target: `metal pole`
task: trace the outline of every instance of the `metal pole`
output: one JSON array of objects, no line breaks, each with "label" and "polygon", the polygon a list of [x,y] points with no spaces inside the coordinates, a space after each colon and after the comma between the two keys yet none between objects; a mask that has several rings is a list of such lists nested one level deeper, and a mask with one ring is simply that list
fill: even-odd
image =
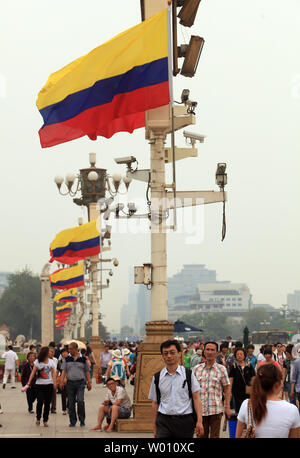
[{"label": "metal pole", "polygon": [[[160,218],[158,224],[151,223],[151,253],[152,275],[151,306],[151,321],[167,320],[167,262],[166,239],[166,232],[164,219]],[[150,143],[151,145],[151,211],[152,217],[158,214],[162,216],[163,206],[163,202],[165,198],[165,172],[164,145],[165,135],[152,132]]]},{"label": "metal pole", "polygon": [[[99,325],[98,320],[99,322],[98,315],[99,311],[98,292],[98,271],[99,255],[90,257],[91,263],[90,272],[90,276],[92,288],[92,296],[91,309],[93,317],[92,320],[92,337],[99,337]],[[89,204],[89,221],[97,219],[100,215],[98,208],[98,204],[93,202]],[[99,230],[101,233],[100,222],[100,217],[99,220]]]},{"label": "metal pole", "polygon": [[79,294],[80,312],[79,320],[80,328],[80,338],[84,338],[85,336],[85,330],[84,313],[85,309],[84,296],[84,289],[85,288],[81,287],[79,289]]}]

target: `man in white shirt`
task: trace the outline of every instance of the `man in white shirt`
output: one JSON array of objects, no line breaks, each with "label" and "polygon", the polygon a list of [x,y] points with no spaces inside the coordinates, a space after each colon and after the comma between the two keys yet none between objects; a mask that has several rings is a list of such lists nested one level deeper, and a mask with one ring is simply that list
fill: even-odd
[{"label": "man in white shirt", "polygon": [[6,389],[5,388],[9,374],[10,374],[11,378],[12,385],[11,388],[14,389],[16,388],[15,383],[15,379],[16,365],[17,363],[17,369],[19,369],[19,362],[17,354],[13,351],[13,348],[10,344],[8,347],[8,351],[3,353],[1,357],[5,359],[5,370],[3,380],[3,389]]},{"label": "man in white shirt", "polygon": [[106,382],[106,385],[108,389],[106,396],[103,403],[99,408],[98,413],[98,421],[96,426],[91,430],[102,430],[102,423],[106,415],[108,421],[108,425],[104,427],[109,433],[114,430],[116,420],[119,418],[129,418],[131,411],[131,402],[129,397],[126,391],[122,386],[118,386],[118,377],[109,377]]},{"label": "man in white shirt", "polygon": [[[152,413],[154,437],[159,438],[193,438],[195,427],[199,438],[204,432],[202,421],[202,407],[200,397],[200,388],[196,378],[190,369],[186,369],[180,365],[181,355],[181,348],[178,340],[167,340],[161,344],[160,348],[161,354],[166,366],[161,371],[154,374],[150,388],[148,399],[152,399]],[[194,405],[195,415],[193,415],[193,407]]]}]

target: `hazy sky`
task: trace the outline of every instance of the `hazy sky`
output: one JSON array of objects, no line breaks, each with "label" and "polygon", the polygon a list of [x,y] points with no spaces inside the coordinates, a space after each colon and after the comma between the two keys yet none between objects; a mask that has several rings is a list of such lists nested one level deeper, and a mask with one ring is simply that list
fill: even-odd
[{"label": "hazy sky", "polygon": [[[196,76],[192,79],[177,76],[174,80],[175,99],[179,99],[183,88],[191,89],[191,98],[197,101],[197,124],[188,128],[207,136],[204,144],[199,145],[199,157],[177,162],[177,190],[216,190],[215,171],[217,162],[226,162],[228,175],[227,232],[225,240],[221,243],[222,205],[216,204],[199,209],[200,224],[187,210],[185,222],[186,231],[197,223],[204,238],[193,244],[186,233],[173,233],[168,236],[168,277],[180,271],[183,264],[199,263],[217,271],[218,279],[247,283],[253,295],[253,302],[279,306],[286,302],[286,294],[300,288],[299,277],[300,219],[299,215],[300,93],[300,33],[299,28],[300,4],[299,0],[289,0],[288,7],[279,0],[254,0],[248,3],[237,0],[202,0],[193,29],[179,28],[180,43],[188,42],[190,34],[200,35],[206,40]],[[49,259],[49,244],[59,230],[77,225],[78,215],[87,219],[86,211],[74,205],[71,198],[60,196],[53,181],[54,175],[75,172],[88,166],[88,152],[97,152],[97,166],[105,168],[110,172],[125,172],[124,168],[115,164],[113,158],[132,154],[138,159],[140,168],[149,168],[149,145],[144,136],[144,129],[139,129],[132,134],[118,133],[108,140],[101,138],[94,142],[84,138],[47,149],[40,148],[38,131],[43,122],[35,104],[37,95],[51,73],[91,50],[120,32],[140,22],[140,4],[138,0],[106,2],[93,0],[84,3],[77,0],[58,0],[2,2],[0,21],[0,96],[1,206],[0,271],[14,271],[27,265],[38,274]],[[107,255],[118,257],[120,264],[111,280],[111,287],[105,291],[101,310],[105,316],[104,323],[110,329],[119,328],[120,307],[128,301],[128,267],[150,261],[150,234],[114,234],[112,238],[112,251]],[[130,200],[136,199],[141,208],[145,197],[145,186],[133,181],[129,195]],[[176,146],[186,146],[180,131],[176,136]]]}]

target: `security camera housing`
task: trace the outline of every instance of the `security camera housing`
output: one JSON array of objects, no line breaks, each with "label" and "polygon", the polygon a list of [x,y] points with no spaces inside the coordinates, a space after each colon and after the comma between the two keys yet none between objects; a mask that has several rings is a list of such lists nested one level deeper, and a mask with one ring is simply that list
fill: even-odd
[{"label": "security camera housing", "polygon": [[136,158],[132,156],[127,156],[129,157],[124,157],[116,158],[114,159],[117,164],[125,164],[129,165],[134,162],[136,162]]},{"label": "security camera housing", "polygon": [[193,144],[196,141],[200,141],[198,142],[203,143],[206,136],[198,134],[193,132],[183,131],[183,133],[184,137],[190,139]]}]

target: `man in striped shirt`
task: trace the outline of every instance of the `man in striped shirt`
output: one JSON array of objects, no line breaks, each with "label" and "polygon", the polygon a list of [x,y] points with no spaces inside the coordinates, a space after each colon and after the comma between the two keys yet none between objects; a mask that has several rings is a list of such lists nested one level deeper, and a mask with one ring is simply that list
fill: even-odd
[{"label": "man in striped shirt", "polygon": [[223,413],[223,408],[222,397],[224,392],[225,400],[225,414],[228,419],[231,415],[230,405],[231,391],[227,370],[223,365],[216,363],[216,359],[218,352],[218,344],[215,342],[205,342],[204,353],[207,361],[194,367],[193,371],[200,386],[200,397],[202,405],[202,410],[204,433],[204,438],[219,438],[221,421]]}]

